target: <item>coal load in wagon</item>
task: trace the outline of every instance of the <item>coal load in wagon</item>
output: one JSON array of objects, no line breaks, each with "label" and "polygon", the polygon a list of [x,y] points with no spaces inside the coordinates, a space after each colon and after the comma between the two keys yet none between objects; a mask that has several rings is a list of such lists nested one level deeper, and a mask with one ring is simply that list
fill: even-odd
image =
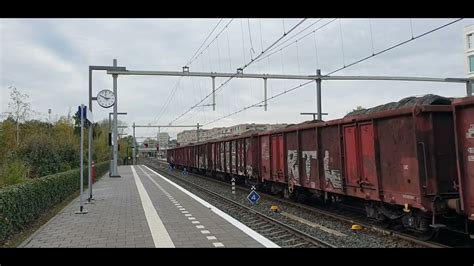
[{"label": "coal load in wagon", "polygon": [[453,99],[431,94],[418,97],[407,97],[397,102],[392,102],[374,107],[372,108],[359,110],[355,110],[347,114],[345,117],[352,116],[362,115],[375,113],[383,111],[392,110],[415,106],[420,105],[418,106],[427,105],[450,105]]}]

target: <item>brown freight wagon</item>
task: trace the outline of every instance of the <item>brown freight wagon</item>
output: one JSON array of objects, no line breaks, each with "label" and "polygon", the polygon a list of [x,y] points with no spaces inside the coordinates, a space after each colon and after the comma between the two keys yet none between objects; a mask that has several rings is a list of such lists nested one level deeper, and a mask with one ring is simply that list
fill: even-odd
[{"label": "brown freight wagon", "polygon": [[309,191],[339,201],[344,196],[366,200],[366,206],[369,216],[380,219],[393,218],[401,218],[406,226],[422,231],[428,230],[428,225],[439,226],[438,214],[449,212],[448,201],[459,196],[453,185],[457,178],[454,132],[452,126],[453,118],[449,99],[430,95],[422,97],[412,97],[357,113],[338,120],[312,124],[301,124],[270,132],[260,134],[260,169],[262,182],[277,182],[280,186],[271,185],[271,190],[275,192],[282,190],[288,194],[294,191]]},{"label": "brown freight wagon", "polygon": [[[460,192],[460,201],[457,207],[469,220],[474,221],[474,97],[465,97],[467,98],[458,99],[453,102],[454,117],[456,136],[457,159],[458,177],[456,184]],[[470,233],[474,235],[474,231]]]},{"label": "brown freight wagon", "polygon": [[249,132],[237,137],[229,137],[215,142],[215,149],[216,159],[218,167],[216,167],[217,171],[221,173],[220,176],[227,179],[234,177],[250,184],[257,182],[258,172],[258,140],[256,132]]}]

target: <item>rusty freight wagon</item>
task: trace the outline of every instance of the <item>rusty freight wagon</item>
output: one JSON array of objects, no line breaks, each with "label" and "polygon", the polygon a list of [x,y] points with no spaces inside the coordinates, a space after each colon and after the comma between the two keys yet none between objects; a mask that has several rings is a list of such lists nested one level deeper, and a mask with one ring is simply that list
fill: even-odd
[{"label": "rusty freight wagon", "polygon": [[452,126],[453,118],[449,99],[431,95],[421,97],[412,97],[348,115],[344,118],[327,122],[298,124],[282,129],[260,134],[260,168],[262,185],[274,192],[282,192],[287,196],[304,192],[309,192],[334,201],[340,201],[345,197],[355,198],[364,200],[368,216],[381,220],[400,219],[405,226],[420,231],[428,231],[429,227],[444,227],[439,215],[449,212],[448,201],[459,196],[453,185],[457,178],[454,132]]},{"label": "rusty freight wagon", "polygon": [[[258,184],[261,189],[293,198],[303,195],[313,195],[325,201],[339,202],[344,200],[364,205],[368,216],[382,221],[398,220],[407,228],[423,232],[445,227],[447,222],[444,218],[457,211],[472,219],[474,200],[473,192],[474,184],[472,166],[467,164],[473,144],[470,138],[460,138],[470,132],[474,134],[472,98],[454,104],[455,118],[450,99],[432,95],[421,97],[411,97],[372,108],[351,112],[343,118],[326,122],[314,121],[289,126],[280,129],[209,141],[204,144],[176,148],[169,153],[168,159],[179,166],[205,170],[215,176],[226,179],[237,177],[251,184]],[[456,147],[455,126],[458,137]],[[459,190],[463,196],[460,201]]]},{"label": "rusty freight wagon", "polygon": [[470,232],[471,238],[474,238],[474,97],[465,97],[467,98],[458,99],[453,102],[454,124],[456,135],[457,163],[458,175],[458,179],[455,185],[460,190],[460,200],[453,206],[468,219],[468,231]]}]

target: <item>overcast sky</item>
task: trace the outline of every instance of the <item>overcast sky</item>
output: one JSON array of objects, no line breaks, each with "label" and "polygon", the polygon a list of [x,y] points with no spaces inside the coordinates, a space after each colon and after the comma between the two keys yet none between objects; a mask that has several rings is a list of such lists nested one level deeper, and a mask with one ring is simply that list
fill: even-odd
[{"label": "overcast sky", "polygon": [[[36,113],[36,118],[47,122],[48,108],[52,108],[52,120],[66,115],[70,109],[75,112],[79,104],[88,102],[88,65],[111,65],[114,58],[129,70],[153,70],[180,71],[198,49],[220,19],[0,19],[0,113],[8,110],[9,86],[13,86],[30,96],[29,100]],[[329,22],[326,26],[263,60],[254,63],[243,71],[246,73],[261,73],[313,75],[318,67],[325,74],[398,43],[447,23],[455,19],[345,19],[339,20],[310,18],[305,21],[278,43],[291,39],[280,48]],[[333,75],[376,75],[450,77],[464,77],[463,27],[474,24],[474,19],[465,19],[456,23],[341,71]],[[254,107],[238,114],[209,124],[213,120],[263,100],[263,80],[233,79],[216,94],[216,112],[210,107],[198,107],[173,123],[177,125],[201,123],[207,128],[245,123],[298,123],[309,119],[300,112],[316,112],[315,84],[311,83],[268,102],[268,112],[261,107]],[[120,112],[128,112],[127,116],[119,117],[128,124],[168,124],[211,92],[211,78],[188,78],[170,77],[140,76],[120,76],[118,80],[118,107]],[[267,47],[298,23],[302,19],[233,19],[225,18],[200,50],[205,50],[190,65],[190,71],[232,72],[260,54]],[[357,106],[370,107],[411,96],[429,93],[452,97],[465,97],[465,84],[374,81],[322,81],[323,111],[329,113],[325,120],[340,118]],[[268,80],[268,96],[293,88],[305,81],[282,81]],[[93,95],[103,89],[112,89],[112,78],[104,72],[94,72]],[[112,109],[103,109],[95,102],[93,107],[95,121],[107,118]],[[157,129],[136,129],[137,136],[156,136]],[[167,107],[162,110],[177,83],[177,88]],[[227,24],[228,26],[208,48],[204,49]],[[168,129],[173,138],[181,129]],[[313,25],[293,39],[291,37],[313,23]],[[216,87],[227,79],[216,79]],[[209,98],[202,104],[210,104],[213,98]]]}]

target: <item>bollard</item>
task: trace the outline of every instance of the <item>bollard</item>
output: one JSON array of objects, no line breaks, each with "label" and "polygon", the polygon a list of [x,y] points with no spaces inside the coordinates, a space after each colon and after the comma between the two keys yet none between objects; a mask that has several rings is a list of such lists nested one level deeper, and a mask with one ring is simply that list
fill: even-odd
[{"label": "bollard", "polygon": [[95,183],[96,181],[96,170],[95,165],[93,160],[92,163],[92,183]]}]

